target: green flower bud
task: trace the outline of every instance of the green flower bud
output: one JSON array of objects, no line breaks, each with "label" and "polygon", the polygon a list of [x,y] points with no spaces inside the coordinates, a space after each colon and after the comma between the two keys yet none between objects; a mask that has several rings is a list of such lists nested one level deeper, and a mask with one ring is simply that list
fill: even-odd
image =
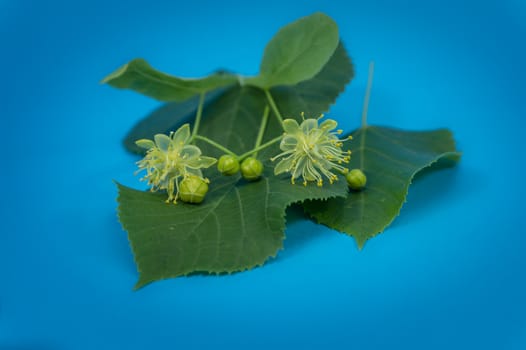
[{"label": "green flower bud", "polygon": [[181,200],[188,203],[192,203],[197,204],[203,201],[205,196],[208,191],[208,180],[194,175],[189,175],[182,180],[179,186],[179,190],[178,195]]},{"label": "green flower bud", "polygon": [[258,179],[261,175],[263,171],[263,164],[258,160],[252,157],[247,157],[241,164],[241,171],[242,175],[246,180],[253,181]]},{"label": "green flower bud", "polygon": [[357,191],[361,190],[365,187],[367,180],[367,179],[364,173],[359,169],[351,169],[345,176],[348,184],[351,189]]},{"label": "green flower bud", "polygon": [[234,175],[239,171],[240,167],[238,160],[234,156],[230,155],[224,155],[219,158],[219,159],[217,167],[219,172],[220,172],[224,175],[228,175],[229,176]]}]

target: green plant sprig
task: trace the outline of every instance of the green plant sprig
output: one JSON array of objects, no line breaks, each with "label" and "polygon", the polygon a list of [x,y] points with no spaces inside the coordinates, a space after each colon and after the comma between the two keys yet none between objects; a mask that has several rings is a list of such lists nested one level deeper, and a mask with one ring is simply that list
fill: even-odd
[{"label": "green plant sprig", "polygon": [[[435,164],[455,164],[460,156],[450,131],[445,129],[419,132],[369,125],[367,119],[374,67],[370,64],[361,127],[350,134],[338,129],[336,120],[321,118],[354,75],[353,65],[339,38],[337,26],[327,15],[316,13],[284,26],[266,46],[258,75],[252,78],[221,71],[199,79],[180,78],[157,71],[142,59],[132,60],[102,80],[114,87],[130,89],[167,103],[142,121],[127,136],[126,147],[145,156],[137,163],[146,173],[142,180],[148,181],[150,192],[135,190],[118,184],[118,216],[129,238],[139,273],[137,288],[156,280],[186,275],[194,272],[231,273],[260,266],[282,249],[285,230],[285,209],[296,202],[316,221],[353,237],[360,249],[367,240],[383,231],[399,213],[413,178],[418,172]],[[205,155],[216,150],[222,154],[218,159]],[[179,199],[189,205],[166,205]],[[217,171],[202,171],[217,164]],[[297,181],[304,185],[290,186]],[[251,183],[238,180],[242,177]]]},{"label": "green plant sprig", "polygon": [[[264,109],[254,147],[242,154],[238,155],[220,143],[198,133],[201,121],[206,92],[200,93],[193,129],[190,136],[179,136],[189,127],[187,123],[175,132],[171,132],[168,138],[162,134],[155,135],[155,141],[144,139],[138,140],[136,144],[147,149],[146,157],[138,163],[140,169],[147,171],[142,180],[147,180],[152,191],[165,190],[168,194],[168,202],[177,203],[178,198],[190,203],[201,203],[208,191],[210,181],[201,174],[200,169],[209,167],[216,162],[215,158],[201,156],[201,151],[195,144],[196,139],[205,142],[228,155],[233,166],[224,166],[225,159],[218,164],[218,170],[225,175],[232,176],[240,169],[245,180],[256,181],[262,176],[263,164],[257,157],[259,152],[279,142],[283,152],[270,159],[273,161],[282,158],[276,165],[274,171],[275,176],[288,171],[291,175],[291,182],[295,185],[295,180],[301,176],[304,187],[311,181],[322,187],[324,176],[332,185],[338,178],[337,173],[345,175],[350,170],[341,164],[350,162],[350,151],[343,152],[341,148],[344,142],[337,137],[343,130],[331,131],[337,127],[337,122],[329,118],[318,126],[318,119],[311,118],[307,119],[301,114],[303,120],[300,126],[294,119],[283,119],[268,89],[264,89],[268,102]],[[282,134],[263,144],[262,142],[268,123],[270,107],[278,118]],[[190,193],[188,188],[195,188],[198,193],[191,193],[187,196],[180,195],[180,181],[184,184],[191,183],[195,186],[186,186],[186,193]],[[186,157],[196,157],[197,161],[187,162]]]}]

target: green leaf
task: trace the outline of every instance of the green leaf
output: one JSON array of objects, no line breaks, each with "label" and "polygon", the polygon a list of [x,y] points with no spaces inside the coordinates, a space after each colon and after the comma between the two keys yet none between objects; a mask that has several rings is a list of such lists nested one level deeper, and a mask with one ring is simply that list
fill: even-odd
[{"label": "green leaf", "polygon": [[283,245],[285,222],[285,208],[291,204],[308,198],[317,199],[345,195],[344,183],[327,188],[292,186],[290,181],[273,177],[266,173],[263,179],[255,183],[245,183],[235,187],[238,176],[231,178],[224,177],[211,179],[211,189],[202,205],[179,204],[165,204],[166,195],[139,191],[119,185],[119,218],[128,235],[134,254],[139,273],[136,289],[156,280],[185,275],[195,272],[226,273],[241,271],[261,265],[270,257],[274,257]]},{"label": "green leaf", "polygon": [[[320,72],[313,78],[293,86],[280,86],[271,89],[271,93],[274,97],[276,103],[284,116],[299,118],[301,112],[314,116],[320,113],[327,111],[354,75],[353,65],[342,43],[340,43],[330,59]],[[144,150],[137,146],[134,142],[140,139],[153,139],[154,135],[160,133],[168,134],[172,131],[177,130],[179,126],[192,121],[195,117],[198,101],[198,96],[182,102],[173,102],[165,104],[147,116],[134,126],[126,136],[123,143],[130,152],[142,154]],[[214,116],[208,113],[208,105],[215,101],[218,97],[229,93],[229,89],[218,89],[206,95],[203,119],[206,120],[201,127],[207,127],[208,116]],[[236,134],[241,130],[246,134],[248,128],[254,129],[254,124],[247,125],[242,121],[238,121],[239,125],[229,131],[233,135],[229,138],[237,138]],[[215,118],[209,129],[216,128],[220,135],[226,135],[226,129],[220,118]],[[260,100],[260,107],[267,102],[263,93],[257,93],[253,98]],[[224,103],[223,107],[214,107],[214,111],[220,114],[229,107]],[[270,127],[274,126],[280,127],[273,121]],[[242,120],[250,120],[250,116],[248,116]],[[237,149],[243,149],[243,144]]]},{"label": "green leaf", "polygon": [[183,101],[200,94],[237,83],[238,77],[230,73],[222,71],[213,74],[203,78],[195,79],[180,78],[163,73],[154,69],[144,59],[134,59],[103,79],[102,83],[106,83],[117,88],[130,89],[161,101]]},{"label": "green leaf", "polygon": [[321,113],[327,111],[354,76],[354,72],[353,65],[345,49],[344,45],[340,43],[328,62],[318,74],[311,79],[300,83],[294,86],[279,86],[275,87],[270,90],[283,116],[287,118],[298,118],[301,112],[305,112],[307,116],[316,116]]},{"label": "green leaf", "polygon": [[[322,199],[346,195],[346,185],[343,180],[327,187],[292,185],[288,176],[274,176],[269,157],[279,151],[277,145],[260,153],[260,159],[266,164],[262,180],[255,182],[246,182],[238,175],[231,177],[220,176],[216,170],[207,170],[206,174],[210,179],[210,190],[202,205],[189,205],[181,202],[176,205],[163,203],[167,195],[138,191],[119,185],[119,218],[128,235],[140,275],[137,288],[156,280],[184,275],[194,272],[227,273],[248,269],[262,264],[282,248],[285,224],[285,210],[288,205],[310,199]],[[203,121],[200,133],[234,150],[244,150],[252,148],[265,104],[261,90],[247,86],[231,88],[210,104],[204,113],[210,114]],[[280,128],[269,124],[265,138],[270,138],[280,132]],[[217,156],[217,151],[203,143],[203,153]]]},{"label": "green leaf", "polygon": [[367,184],[365,189],[359,192],[350,192],[346,198],[339,198],[324,202],[309,201],[304,204],[305,210],[319,222],[354,237],[360,249],[368,239],[383,231],[398,215],[407,195],[409,187],[415,175],[423,169],[442,159],[449,159],[455,162],[460,159],[460,154],[456,149],[451,132],[447,130],[417,132],[405,131],[384,127],[368,126],[356,131],[353,135],[353,141],[347,142],[345,148],[352,149],[350,168],[362,169],[367,177]]},{"label": "green leaf", "polygon": [[321,13],[316,13],[300,19],[282,28],[278,32],[266,46],[260,68],[260,74],[256,77],[247,79],[245,83],[266,89],[279,85],[293,85],[312,78],[323,68],[330,58],[338,45],[339,39],[338,28],[335,22],[329,17]]}]

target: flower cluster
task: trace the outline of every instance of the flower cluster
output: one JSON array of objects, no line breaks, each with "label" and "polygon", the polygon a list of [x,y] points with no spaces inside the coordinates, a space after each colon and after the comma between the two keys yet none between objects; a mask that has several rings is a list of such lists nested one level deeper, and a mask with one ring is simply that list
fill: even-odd
[{"label": "flower cluster", "polygon": [[309,181],[315,182],[319,186],[323,186],[323,176],[332,184],[339,177],[332,171],[337,171],[343,174],[347,173],[348,169],[342,164],[349,163],[351,151],[346,151],[342,150],[343,142],[351,138],[340,140],[338,136],[342,133],[342,130],[333,131],[337,126],[337,122],[331,119],[328,119],[319,124],[319,121],[323,116],[317,119],[313,118],[304,119],[300,126],[295,119],[284,119],[283,126],[285,132],[280,144],[280,147],[283,152],[272,158],[272,161],[282,158],[276,165],[274,170],[275,176],[288,171],[291,175],[291,181],[294,185],[296,179],[301,176],[305,187]]},{"label": "flower cluster", "polygon": [[171,132],[169,136],[162,134],[158,134],[153,137],[155,141],[144,139],[135,142],[138,146],[147,150],[145,157],[137,163],[139,171],[146,170],[146,175],[140,180],[146,180],[152,191],[166,190],[168,194],[167,203],[172,202],[176,203],[179,193],[179,182],[188,178],[198,179],[204,183],[208,183],[208,180],[204,178],[201,169],[210,167],[216,162],[215,158],[203,156],[201,151],[197,146],[189,144],[191,138],[189,125],[185,124],[175,132]]}]

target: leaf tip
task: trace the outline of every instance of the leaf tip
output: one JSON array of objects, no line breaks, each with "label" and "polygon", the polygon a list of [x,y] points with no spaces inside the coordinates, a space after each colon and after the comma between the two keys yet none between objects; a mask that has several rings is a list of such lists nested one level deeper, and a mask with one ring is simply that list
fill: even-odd
[{"label": "leaf tip", "polygon": [[357,245],[359,251],[363,251],[362,250],[367,240],[367,238],[353,236]]},{"label": "leaf tip", "polygon": [[108,75],[100,81],[101,84],[105,84],[114,85],[113,82],[118,79],[122,77],[127,71],[133,67],[142,66],[149,68],[151,68],[147,61],[141,58],[136,58],[118,68],[113,72]]},{"label": "leaf tip", "polygon": [[326,21],[326,23],[337,30],[338,30],[338,26],[335,20],[325,13],[318,11],[314,13],[311,16],[316,18],[320,20]]},{"label": "leaf tip", "polygon": [[119,77],[127,70],[128,66],[128,64],[126,64],[120,67],[116,70],[105,77],[100,81],[100,84],[110,84],[111,86],[111,81]]},{"label": "leaf tip", "polygon": [[145,281],[140,276],[138,280],[135,284],[132,289],[133,291],[137,291],[142,288],[148,284],[152,282],[153,281]]}]

